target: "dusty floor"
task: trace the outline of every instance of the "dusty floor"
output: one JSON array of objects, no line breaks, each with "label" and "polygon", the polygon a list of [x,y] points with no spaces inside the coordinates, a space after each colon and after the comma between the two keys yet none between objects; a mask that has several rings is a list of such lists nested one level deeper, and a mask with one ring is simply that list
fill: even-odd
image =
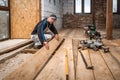
[{"label": "dusty floor", "polygon": [[0,80],[2,80],[2,79],[13,71],[21,65],[25,60],[33,55],[34,54],[27,54],[21,53],[12,58],[5,61],[4,63],[0,64]]},{"label": "dusty floor", "polygon": [[[18,52],[17,54],[16,52],[15,58],[13,55],[9,60],[9,57],[6,61],[6,58],[4,63],[3,61],[5,60],[1,61],[0,62],[1,62],[0,65],[0,80],[2,80],[2,79],[13,71],[21,65],[25,60],[33,55],[33,54],[26,53],[28,54]],[[4,41],[0,42],[0,49],[3,49],[9,47],[13,45],[16,45],[17,44],[25,41],[29,39],[11,39]],[[1,55],[0,56],[0,60],[2,60],[1,56],[5,58],[9,55],[12,55],[11,54],[11,51],[10,54],[8,53],[7,53],[4,55],[5,54]],[[14,50],[13,53],[15,52]]]}]

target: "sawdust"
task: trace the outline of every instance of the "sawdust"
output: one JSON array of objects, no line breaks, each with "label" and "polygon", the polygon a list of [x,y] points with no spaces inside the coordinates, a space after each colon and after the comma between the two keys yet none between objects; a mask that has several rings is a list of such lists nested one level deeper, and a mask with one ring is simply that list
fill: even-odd
[{"label": "sawdust", "polygon": [[1,80],[6,76],[8,75],[16,69],[24,62],[25,62],[27,58],[31,57],[33,54],[25,54],[21,53],[12,58],[7,60],[3,63],[0,64],[0,80]]}]

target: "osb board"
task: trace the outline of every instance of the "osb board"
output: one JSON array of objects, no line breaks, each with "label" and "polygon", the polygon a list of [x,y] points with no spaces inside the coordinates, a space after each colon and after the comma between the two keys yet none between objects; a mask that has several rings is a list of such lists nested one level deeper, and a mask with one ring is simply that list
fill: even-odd
[{"label": "osb board", "polygon": [[30,36],[31,32],[37,23],[40,19],[41,16],[40,15],[41,12],[40,5],[41,0],[11,0],[10,2],[11,18],[11,38],[30,38]]}]

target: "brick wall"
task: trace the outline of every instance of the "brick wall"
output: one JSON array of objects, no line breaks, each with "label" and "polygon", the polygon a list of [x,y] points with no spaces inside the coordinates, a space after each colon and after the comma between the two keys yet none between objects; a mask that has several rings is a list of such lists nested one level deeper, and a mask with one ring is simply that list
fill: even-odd
[{"label": "brick wall", "polygon": [[87,25],[85,24],[92,24],[92,15],[90,14],[83,15],[75,14],[65,14],[63,20],[64,27],[82,27]]},{"label": "brick wall", "polygon": [[95,24],[97,27],[98,28],[105,28],[106,24],[106,0],[93,0],[93,7],[95,20]]},{"label": "brick wall", "polygon": [[[63,19],[64,27],[83,27],[87,25],[85,24],[90,24],[94,23],[95,24],[97,28],[105,28],[106,24],[106,0],[93,0],[92,5],[92,14],[74,14],[74,0],[63,0],[64,3],[63,8],[64,14]],[[114,19],[113,22],[113,26],[116,27],[120,27],[120,15],[114,14],[113,19]]]}]

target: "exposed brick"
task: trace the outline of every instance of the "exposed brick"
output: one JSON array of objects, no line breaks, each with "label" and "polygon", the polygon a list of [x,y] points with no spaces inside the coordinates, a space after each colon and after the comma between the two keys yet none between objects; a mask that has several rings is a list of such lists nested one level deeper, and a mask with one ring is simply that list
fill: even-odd
[{"label": "exposed brick", "polygon": [[[92,24],[93,22],[93,18],[92,14],[81,14],[77,15],[79,14],[74,14],[74,0],[63,0],[64,4],[63,8],[64,14],[63,19],[63,23],[64,27],[83,27],[87,24]],[[106,24],[106,0],[93,0],[93,8],[91,8],[95,11],[94,12],[95,21],[94,21],[97,28],[105,28]],[[120,15],[114,14],[113,19],[114,19],[113,22],[114,20],[113,24],[115,24],[112,26],[116,27],[120,27]]]}]

